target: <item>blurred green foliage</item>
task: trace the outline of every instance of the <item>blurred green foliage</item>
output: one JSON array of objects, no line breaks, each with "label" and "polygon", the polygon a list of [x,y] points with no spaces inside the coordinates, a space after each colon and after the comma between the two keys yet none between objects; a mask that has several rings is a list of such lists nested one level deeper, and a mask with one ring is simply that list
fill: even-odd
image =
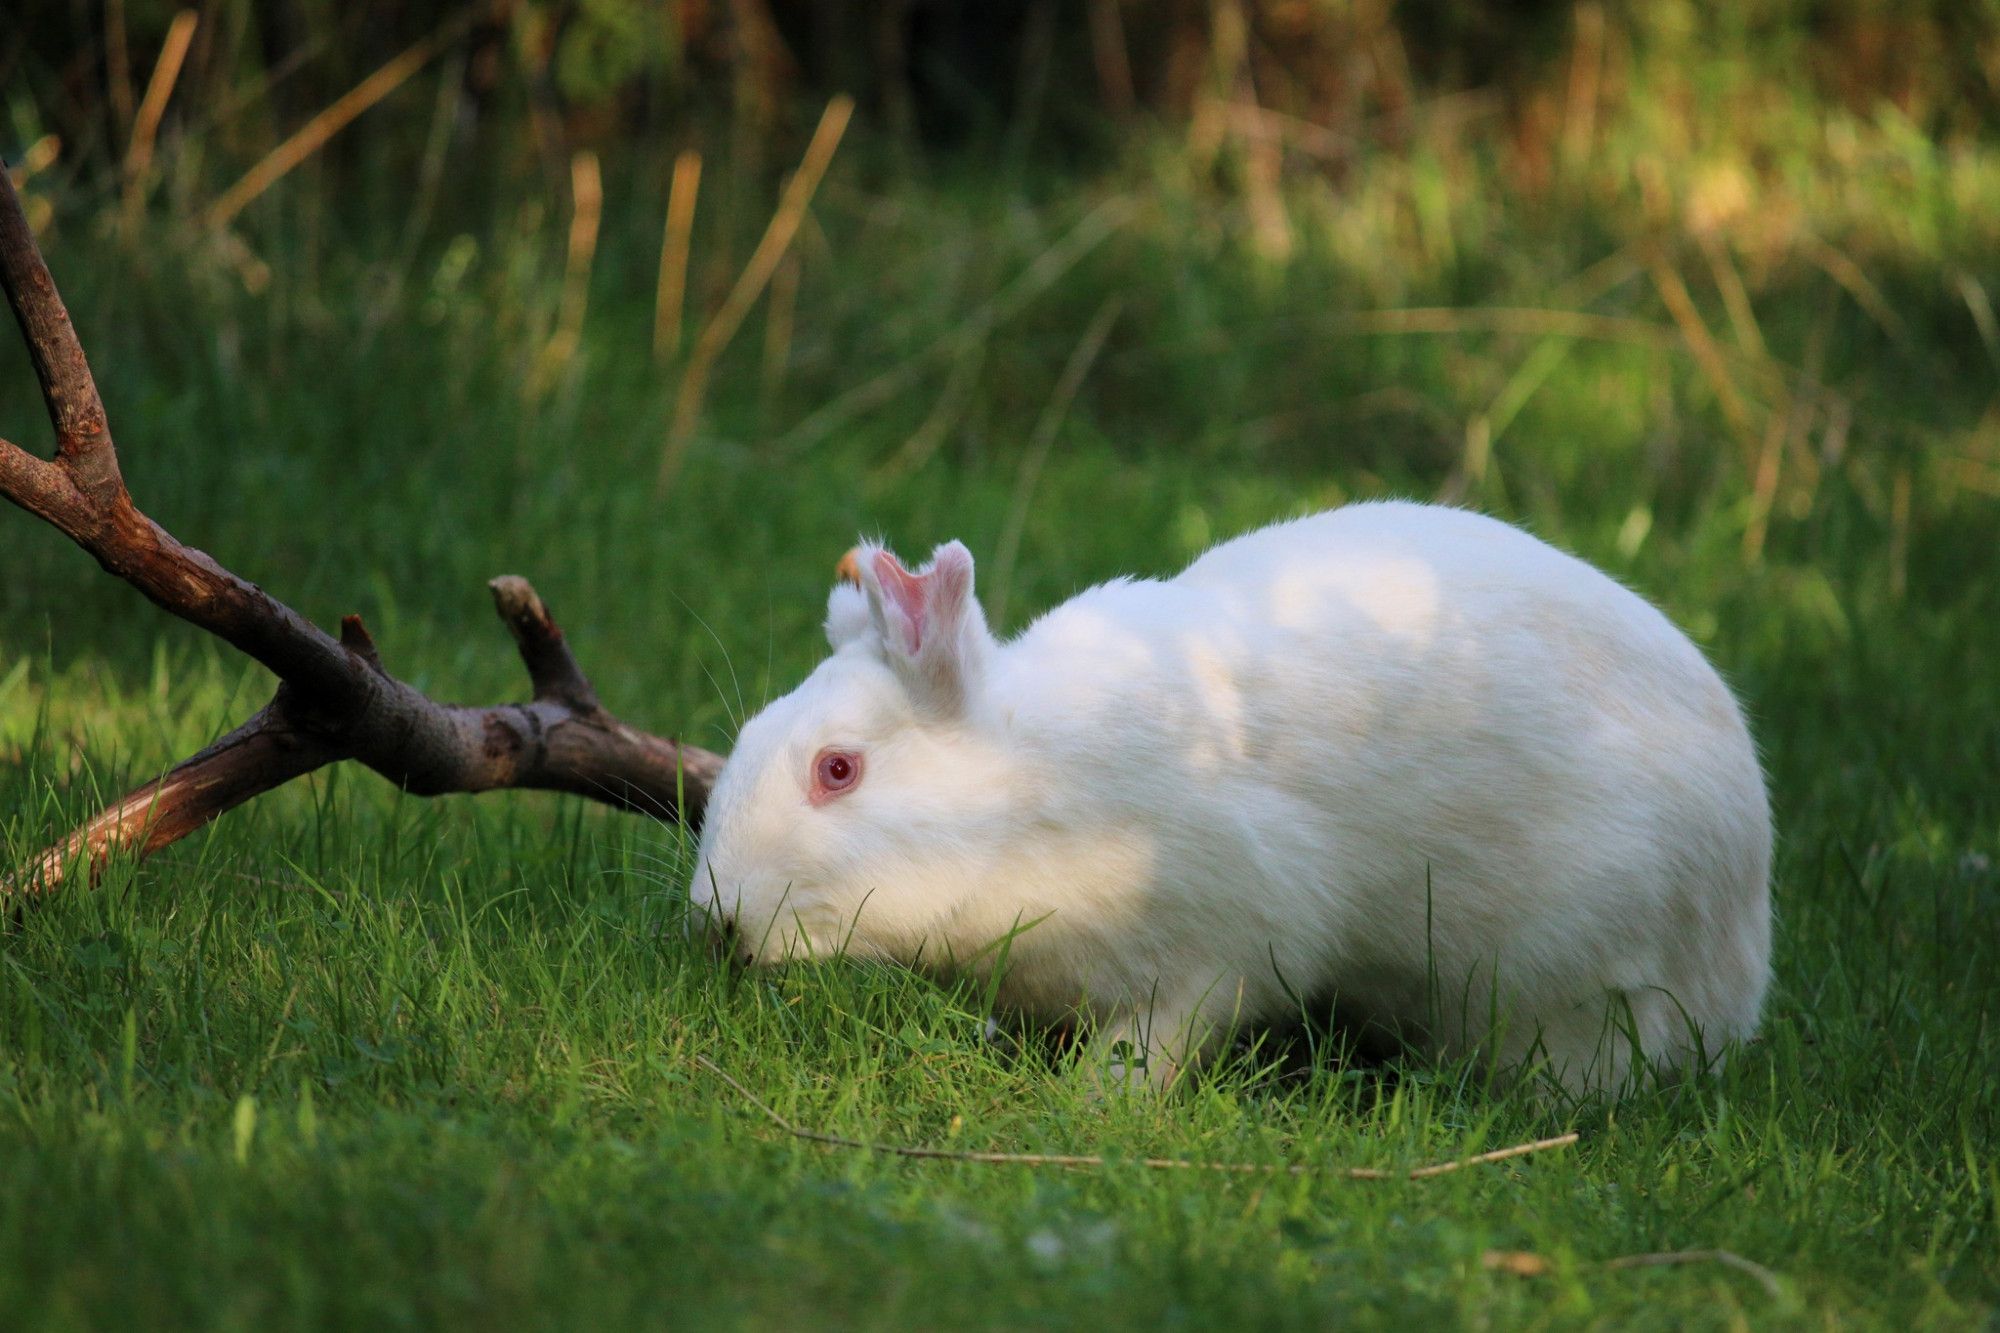
[{"label": "blurred green foliage", "polygon": [[[462,25],[462,78],[482,121],[506,126],[535,112],[563,117],[581,134],[681,131],[690,117],[743,114],[768,131],[784,106],[847,91],[890,127],[933,141],[970,128],[1037,135],[1052,143],[1102,139],[1107,123],[1136,110],[1171,119],[1195,115],[1204,99],[1249,93],[1259,105],[1342,134],[1360,132],[1373,117],[1403,115],[1424,100],[1480,87],[1506,97],[1524,134],[1574,77],[1574,32],[1600,32],[1613,63],[1664,70],[1699,63],[1714,72],[1864,112],[1886,103],[1932,137],[1981,132],[2000,100],[2000,7],[1991,0],[1751,0],[1726,6],[1687,1],[1459,0],[888,0],[863,7],[840,0],[478,0],[462,5],[363,0],[215,0],[197,7],[201,21],[168,121],[169,132],[219,128],[235,139],[324,107],[392,57],[440,26]],[[73,161],[115,161],[173,17],[182,7],[168,0],[22,0],[0,40],[0,68],[17,137],[32,129],[61,135]]]}]

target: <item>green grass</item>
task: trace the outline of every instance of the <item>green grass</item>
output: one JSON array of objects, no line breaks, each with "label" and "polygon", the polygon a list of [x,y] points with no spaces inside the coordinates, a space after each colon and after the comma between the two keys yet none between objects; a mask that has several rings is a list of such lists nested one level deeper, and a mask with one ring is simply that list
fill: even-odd
[{"label": "green grass", "polygon": [[[1751,269],[1751,296],[1785,391],[1738,342],[1692,242],[1668,249],[1736,369],[1755,426],[1809,401],[1753,556],[1754,458],[1643,272],[1587,296],[1563,284],[1639,232],[1625,206],[1500,204],[1418,155],[1346,202],[1304,191],[1292,202],[1308,250],[1281,270],[1241,243],[1242,218],[1166,166],[1046,189],[837,175],[816,210],[783,377],[765,373],[755,321],[726,360],[688,470],[665,501],[650,492],[674,382],[647,362],[658,165],[609,162],[610,210],[581,354],[538,396],[522,391],[555,311],[563,224],[482,200],[408,252],[395,226],[282,190],[249,219],[273,277],[250,296],[226,257],[164,220],[128,249],[86,214],[66,215],[48,250],[98,367],[135,495],[159,521],[321,621],[364,613],[394,671],[449,698],[513,698],[521,675],[481,585],[501,571],[533,577],[610,705],[636,722],[725,748],[737,719],[810,667],[831,561],[864,529],[913,551],[961,535],[1013,624],[1097,578],[1172,569],[1210,541],[1301,509],[1379,494],[1458,494],[1587,556],[1665,605],[1726,668],[1756,721],[1778,812],[1778,971],[1764,1036],[1711,1081],[1610,1106],[1557,1107],[1422,1065],[1277,1076],[1247,1059],[1171,1099],[1098,1097],[1087,1071],[983,1044],[981,995],[844,964],[735,976],[680,935],[687,844],[677,831],[537,794],[418,802],[360,771],[330,771],[264,799],[160,857],[33,907],[0,940],[0,1307],[9,1326],[364,1324],[1074,1326],[1991,1326],[2000,1297],[2000,701],[2000,585],[1993,562],[1993,367],[1959,279],[1998,280],[1981,221],[1932,196],[1887,198],[1854,229],[1818,219],[1893,301],[1905,328],[1885,331],[1820,267]],[[11,509],[0,523],[0,854],[12,865],[94,805],[246,716],[270,684]],[[1484,332],[1353,335],[1338,312],[1387,306],[1562,306],[1642,322],[1644,341]],[[806,1126],[878,1141],[1110,1157],[1091,1172],[905,1160],[791,1141],[701,1065],[706,1059]],[[1029,494],[1023,464],[1064,363],[1092,314],[1115,297],[1121,311]],[[979,337],[949,337],[1108,200],[1118,226]],[[1418,1183],[1343,1180],[1345,1165],[1410,1166],[1575,1127],[1576,1148]],[[1726,1248],[1777,1273],[1778,1295],[1725,1265],[1606,1269],[1617,1255]],[[1144,1156],[1328,1166],[1295,1178],[1147,1171]],[[33,386],[10,358],[0,416],[12,439],[38,439]],[[801,447],[798,423],[884,374],[893,383]],[[719,224],[701,241],[713,290],[751,233]],[[1542,1278],[1489,1271],[1488,1250],[1545,1255]],[[1019,560],[1003,588],[992,560],[1020,512]],[[1431,224],[1403,228],[1433,188],[1452,192]],[[1896,238],[1929,216],[1924,250]]]}]

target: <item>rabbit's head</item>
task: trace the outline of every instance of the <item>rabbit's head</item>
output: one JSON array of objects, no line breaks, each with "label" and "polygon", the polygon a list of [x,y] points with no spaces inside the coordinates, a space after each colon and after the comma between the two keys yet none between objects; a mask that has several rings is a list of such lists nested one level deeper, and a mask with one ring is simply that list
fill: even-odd
[{"label": "rabbit's head", "polygon": [[908,962],[936,955],[953,916],[991,875],[1016,841],[1018,774],[982,696],[997,647],[974,595],[972,556],[960,542],[939,546],[926,566],[912,573],[889,550],[866,544],[855,553],[854,582],[837,584],[829,599],[826,630],[833,653],[795,691],[769,705],[744,726],[708,806],[691,892],[696,912],[729,937],[738,959],[762,963],[838,953]]}]

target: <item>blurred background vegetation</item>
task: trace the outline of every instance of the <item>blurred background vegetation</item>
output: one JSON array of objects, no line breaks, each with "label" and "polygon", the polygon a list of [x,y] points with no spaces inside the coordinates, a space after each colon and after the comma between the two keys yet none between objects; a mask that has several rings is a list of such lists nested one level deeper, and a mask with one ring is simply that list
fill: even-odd
[{"label": "blurred background vegetation", "polygon": [[[28,0],[0,38],[4,147],[127,432],[220,412],[311,475],[315,498],[380,508],[394,476],[411,505],[481,514],[520,489],[626,478],[677,522],[699,497],[840,478],[837,514],[869,526],[949,513],[996,562],[1001,610],[1024,543],[1062,574],[1015,610],[1104,572],[1061,504],[1033,503],[1048,458],[1173,461],[1208,470],[1161,515],[1184,553],[1281,508],[1391,492],[1465,501],[1526,521],[1613,566],[1657,562],[1651,591],[1699,564],[1694,626],[1741,586],[1836,641],[1851,632],[1854,597],[1967,596],[1955,558],[1999,497],[2000,3],[1756,0],[1738,4],[1424,0],[883,0],[483,0],[457,7],[356,0]],[[210,531],[259,502],[295,509],[225,452],[202,448],[140,477],[163,517]],[[401,587],[462,563],[471,522],[432,540],[388,525],[378,558]],[[331,570],[275,531],[266,558],[313,595]],[[944,491],[1004,473],[989,514]],[[766,524],[729,532],[747,560],[775,554]]]},{"label": "blurred background vegetation", "polygon": [[1700,101],[1737,113],[1806,98],[1870,119],[1891,108],[1915,132],[1944,141],[1981,134],[2000,96],[2000,51],[1993,5],[1932,0],[1752,0],[1733,6],[1552,0],[1006,0],[889,0],[863,5],[823,0],[484,0],[457,6],[378,0],[204,0],[25,0],[8,32],[3,56],[16,132],[61,135],[72,170],[118,168],[155,66],[180,13],[197,17],[162,125],[167,137],[203,136],[221,151],[256,151],[414,45],[451,60],[458,134],[537,153],[630,137],[688,134],[690,119],[744,121],[762,135],[780,130],[800,100],[850,93],[883,128],[931,144],[1013,131],[1045,147],[1102,144],[1128,115],[1180,122],[1220,114],[1253,139],[1299,137],[1285,149],[1313,153],[1317,132],[1353,139],[1407,141],[1440,98],[1475,94],[1480,116],[1509,139],[1520,186],[1545,185],[1560,158],[1593,148],[1592,121],[1613,120],[1642,93],[1683,117]]},{"label": "blurred background vegetation", "polygon": [[[710,377],[750,366],[765,432],[847,389],[821,339],[901,362],[931,340],[947,382],[983,333],[920,318],[923,293],[1000,293],[1009,264],[1044,256],[1089,207],[1111,205],[1093,232],[1049,261],[1065,270],[1018,297],[1017,346],[1041,348],[1044,396],[1093,296],[1124,291],[1124,309],[1092,385],[1116,422],[1116,404],[1187,396],[1193,436],[1281,457],[1320,454],[1332,428],[1358,419],[1426,484],[1476,490],[1497,438],[1580,340],[1654,346],[1684,361],[1731,442],[1752,507],[1745,550],[1759,551],[1772,516],[1808,510],[1817,475],[1856,435],[1906,446],[1937,445],[1934,388],[1991,381],[2000,350],[1991,281],[2000,248],[2000,6],[1987,0],[479,0],[463,7],[386,0],[23,0],[0,42],[1,143],[42,229],[115,236],[150,273],[169,251],[174,277],[322,316],[354,296],[375,326],[446,306],[475,311],[485,352],[517,334],[508,377],[557,388],[580,352],[615,358],[636,339],[681,378],[671,473],[706,426]],[[1259,371],[1253,386],[1160,364],[1168,331],[1185,352],[1203,339],[1258,337],[1211,307],[1254,318],[1296,358]],[[2000,490],[1990,419],[1944,452],[1920,447],[1868,484]],[[1406,355],[1347,341],[1417,334],[1499,334],[1457,343],[1446,395],[1395,391],[1381,357]],[[1875,370],[1918,392],[1857,421]],[[755,305],[764,311],[764,350],[723,357]],[[781,195],[817,123],[826,133],[804,189]]]}]

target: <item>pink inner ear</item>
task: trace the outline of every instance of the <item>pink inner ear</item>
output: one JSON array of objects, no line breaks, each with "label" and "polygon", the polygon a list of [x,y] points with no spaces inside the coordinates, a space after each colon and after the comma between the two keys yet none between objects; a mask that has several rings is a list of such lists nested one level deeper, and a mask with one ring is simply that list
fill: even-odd
[{"label": "pink inner ear", "polygon": [[904,568],[894,555],[885,550],[877,550],[874,555],[873,566],[883,594],[903,617],[907,653],[914,655],[920,650],[924,631],[926,576],[915,575]]}]

